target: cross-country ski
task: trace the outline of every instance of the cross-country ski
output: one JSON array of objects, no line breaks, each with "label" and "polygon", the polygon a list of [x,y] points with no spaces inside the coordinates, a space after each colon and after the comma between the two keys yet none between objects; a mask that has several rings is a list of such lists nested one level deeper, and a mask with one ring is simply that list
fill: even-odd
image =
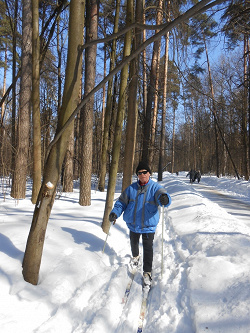
[{"label": "cross-country ski", "polygon": [[137,333],[142,333],[144,324],[145,322],[145,317],[147,309],[147,305],[148,295],[150,290],[151,289],[147,286],[143,288],[142,293],[142,298],[140,310],[138,325]]}]

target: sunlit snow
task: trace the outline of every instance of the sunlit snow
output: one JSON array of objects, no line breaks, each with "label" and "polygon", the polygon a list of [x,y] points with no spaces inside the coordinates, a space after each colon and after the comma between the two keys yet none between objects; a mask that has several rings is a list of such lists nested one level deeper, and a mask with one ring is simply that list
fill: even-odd
[{"label": "sunlit snow", "polygon": [[[74,193],[59,193],[54,205],[47,229],[38,286],[34,286],[24,281],[22,275],[22,260],[31,223],[34,207],[30,200],[31,189],[29,187],[27,199],[18,201],[11,198],[9,194],[10,189],[2,187],[0,202],[0,333],[65,333],[136,333],[141,299],[141,267],[135,278],[127,303],[122,305],[122,300],[128,280],[127,265],[130,259],[130,248],[127,228],[121,216],[111,228],[104,253],[102,253],[106,236],[102,231],[101,226],[107,192],[102,193],[96,190],[95,178],[93,184],[91,206],[83,207],[78,204],[79,192],[76,182]],[[164,211],[164,219],[162,228],[162,211],[154,242],[153,287],[149,295],[148,309],[143,332],[176,333],[210,332],[217,333],[250,333],[250,183],[246,181],[223,177],[219,179],[213,176],[202,176],[200,183],[190,184],[185,171],[176,176],[166,172],[161,183],[172,196],[172,205]],[[121,188],[121,178],[118,177],[115,198],[119,196]],[[152,176],[156,182],[157,173]],[[162,250],[162,232],[163,234],[163,253]]]}]

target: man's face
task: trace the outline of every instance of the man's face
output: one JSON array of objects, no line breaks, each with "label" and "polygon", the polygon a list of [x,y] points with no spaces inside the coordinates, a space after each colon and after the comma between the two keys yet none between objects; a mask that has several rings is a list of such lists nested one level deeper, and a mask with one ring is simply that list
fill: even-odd
[{"label": "man's face", "polygon": [[140,169],[137,173],[137,175],[141,184],[146,184],[149,180],[150,174],[147,170],[143,169],[141,171]]}]

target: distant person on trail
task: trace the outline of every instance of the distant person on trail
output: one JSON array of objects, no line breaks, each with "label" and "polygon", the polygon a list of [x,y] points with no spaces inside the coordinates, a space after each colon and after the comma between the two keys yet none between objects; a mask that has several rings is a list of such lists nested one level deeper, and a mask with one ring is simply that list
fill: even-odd
[{"label": "distant person on trail", "polygon": [[164,188],[158,183],[154,181],[150,178],[151,170],[146,162],[140,162],[135,170],[138,177],[138,181],[133,183],[124,190],[116,202],[109,216],[109,220],[114,224],[117,218],[124,212],[123,217],[130,231],[130,241],[132,256],[130,265],[132,270],[137,268],[139,261],[139,243],[140,237],[142,234],[143,254],[143,286],[151,286],[152,276],[153,248],[153,243],[155,231],[159,220],[159,215],[158,206],[163,206],[168,207],[171,203],[171,198]]},{"label": "distant person on trail", "polygon": [[199,184],[201,178],[201,174],[200,170],[199,170],[195,172],[195,180],[196,178]]},{"label": "distant person on trail", "polygon": [[186,176],[187,177],[188,175],[190,179],[190,183],[193,183],[195,180],[195,170],[191,169]]}]

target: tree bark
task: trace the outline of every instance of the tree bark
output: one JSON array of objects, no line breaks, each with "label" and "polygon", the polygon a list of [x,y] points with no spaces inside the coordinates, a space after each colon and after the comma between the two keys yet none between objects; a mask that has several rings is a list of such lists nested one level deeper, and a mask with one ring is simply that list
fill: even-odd
[{"label": "tree bark", "polygon": [[[244,35],[244,87],[243,98],[242,119],[242,133],[243,153],[243,174],[245,175],[245,179],[249,181],[249,167],[248,146],[248,134],[247,123],[248,115],[247,117],[248,109],[247,107],[248,103],[248,97],[247,70],[247,43],[248,39],[246,35]],[[250,63],[249,66],[250,68]]]},{"label": "tree bark", "polygon": [[[159,86],[159,68],[160,64],[161,48],[161,40],[159,40],[158,47],[156,51],[156,73],[154,94],[153,113],[151,131],[151,138],[149,154],[149,165],[152,165],[152,163],[155,151],[154,147],[155,147],[156,126],[157,122],[158,106]],[[163,1],[159,0],[158,7],[156,24],[159,25],[162,23],[163,15],[162,16],[163,5]],[[158,30],[156,30],[157,34]]]},{"label": "tree bark", "polygon": [[[129,70],[130,80],[128,91],[128,111],[126,131],[126,136],[124,157],[123,170],[123,174],[122,191],[131,184],[133,171],[134,160],[136,139],[137,126],[138,112],[137,93],[138,83],[138,75],[137,75],[139,67],[139,56],[131,61]],[[136,22],[141,22],[143,15],[143,0],[137,0],[136,5]],[[140,45],[142,38],[142,31],[139,29],[135,29],[135,34],[132,52]]]},{"label": "tree bark", "polygon": [[[82,109],[81,114],[81,129],[82,145],[81,161],[80,174],[80,193],[79,204],[83,206],[91,205],[91,187],[92,165],[92,157],[93,135],[93,119],[94,97],[93,95]],[[95,0],[86,0],[86,42],[97,39],[99,2]],[[97,46],[94,45],[86,49],[85,54],[85,79],[84,94],[88,94],[93,89],[95,85],[96,59],[96,52]]]},{"label": "tree bark", "polygon": [[74,128],[73,128],[70,134],[68,145],[64,161],[63,180],[63,192],[73,192],[73,167],[74,147]]},{"label": "tree bark", "polygon": [[149,164],[150,153],[150,149],[152,149],[151,142],[151,138],[152,116],[152,112],[154,96],[156,87],[157,68],[158,50],[159,52],[160,39],[156,39],[158,40],[154,41],[152,56],[151,65],[150,76],[149,83],[147,91],[147,102],[146,113],[144,121],[143,130],[143,143],[142,160],[147,161]]},{"label": "tree bark", "polygon": [[35,205],[41,185],[42,168],[41,163],[41,131],[40,108],[40,94],[39,90],[40,86],[40,52],[39,29],[39,0],[32,0],[32,104],[33,136],[33,176],[32,199],[32,203]]},{"label": "tree bark", "polygon": [[[143,115],[146,116],[147,100],[147,59],[146,49],[145,47],[142,53],[143,63]],[[144,28],[143,33],[143,44],[146,40],[146,31]],[[145,11],[143,11],[143,24],[145,24]],[[145,0],[143,0],[143,9],[145,5]]]},{"label": "tree bark", "polygon": [[194,109],[194,105],[193,96],[192,99],[192,106],[191,104],[192,112],[192,136],[193,138],[192,143],[193,159],[193,165],[195,171],[197,167],[196,154],[197,150],[196,149],[196,144],[195,127],[195,118]]},{"label": "tree bark", "polygon": [[[165,36],[165,44],[164,65],[164,71],[163,92],[163,99],[162,114],[161,127],[160,148],[159,156],[158,175],[158,181],[162,181],[163,177],[163,167],[165,152],[165,137],[166,129],[165,131],[166,117],[166,113],[167,93],[167,83],[168,73],[169,43],[169,31]],[[170,18],[170,0],[168,0],[167,3],[167,22],[169,22]]]},{"label": "tree bark", "polygon": [[[5,50],[4,54],[5,52],[4,61],[4,67],[3,84],[3,90],[2,94],[4,97],[6,90],[6,84],[7,68],[7,61],[8,47],[6,42],[5,46]],[[3,122],[5,111],[5,102],[3,102],[1,106],[1,120],[0,127],[3,126]]]},{"label": "tree bark", "polygon": [[173,109],[173,119],[172,136],[172,145],[171,162],[171,173],[175,172],[174,171],[175,163],[175,131],[176,115],[176,111],[174,106]]},{"label": "tree bark", "polygon": [[[110,77],[112,78],[108,81],[107,96],[107,100],[105,113],[104,124],[103,139],[102,143],[101,164],[100,173],[100,177],[99,181],[98,188],[101,192],[103,192],[105,188],[105,179],[107,171],[107,166],[106,168],[107,163],[108,151],[109,131],[112,111],[112,101],[113,95],[112,97],[113,87],[113,77]],[[112,47],[110,59],[110,71],[111,73],[115,66],[116,52],[116,39],[114,39],[112,45]],[[120,0],[116,0],[116,10],[115,15],[114,28],[113,32],[116,33],[118,32],[119,15],[120,9]]]},{"label": "tree bark", "polygon": [[14,11],[14,17],[12,30],[13,36],[12,34],[13,45],[13,49],[12,70],[12,79],[13,83],[12,90],[12,110],[11,129],[11,133],[12,151],[11,172],[12,175],[15,168],[15,163],[16,143],[16,79],[15,81],[16,75],[16,71],[17,51],[16,49],[17,45],[17,22],[18,6],[18,2],[19,1],[15,0]]},{"label": "tree bark", "polygon": [[12,181],[11,196],[16,199],[25,198],[26,194],[27,169],[28,165],[29,140],[30,130],[31,93],[32,77],[32,17],[31,0],[23,1],[22,20],[22,45],[21,68],[20,97],[20,105],[18,121],[17,136],[17,143],[15,163],[15,167]]}]

